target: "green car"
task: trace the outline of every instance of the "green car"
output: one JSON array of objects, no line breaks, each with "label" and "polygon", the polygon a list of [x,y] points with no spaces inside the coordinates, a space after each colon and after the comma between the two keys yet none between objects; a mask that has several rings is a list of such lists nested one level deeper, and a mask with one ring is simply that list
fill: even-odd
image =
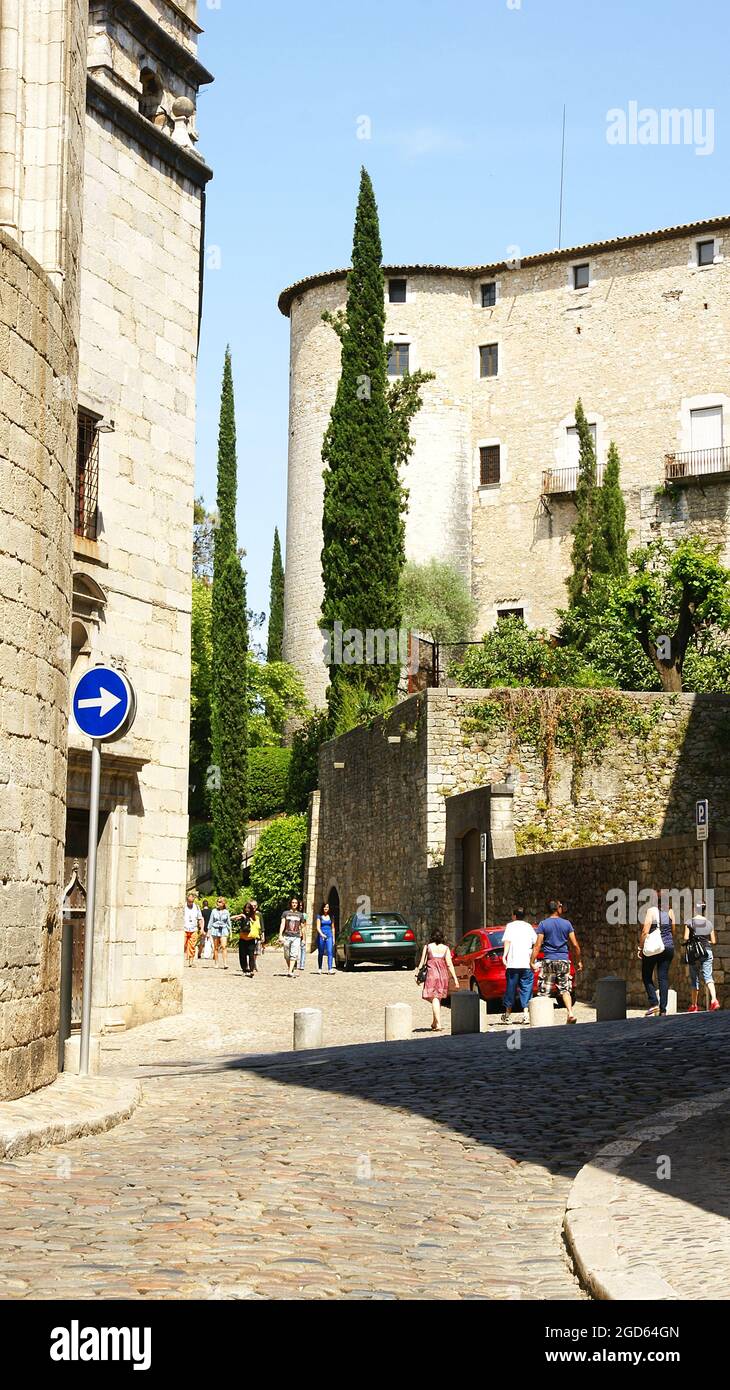
[{"label": "green car", "polygon": [[355,913],[348,920],[336,940],[336,957],[337,965],[351,971],[358,962],[376,963],[381,962],[394,964],[410,968],[415,968],[418,953],[415,932],[399,913],[386,911],[367,914]]}]

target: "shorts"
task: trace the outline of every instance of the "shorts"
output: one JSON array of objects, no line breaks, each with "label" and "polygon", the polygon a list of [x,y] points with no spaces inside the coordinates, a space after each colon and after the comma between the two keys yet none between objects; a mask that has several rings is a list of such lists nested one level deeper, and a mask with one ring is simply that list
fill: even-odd
[{"label": "shorts", "polygon": [[293,960],[298,963],[300,959],[302,939],[299,935],[294,937],[284,937],[283,941],[285,956],[288,962]]},{"label": "shorts", "polygon": [[570,960],[543,960],[541,964],[538,987],[538,993],[543,996],[551,993],[553,983],[555,984],[559,993],[571,993]]},{"label": "shorts", "polygon": [[698,990],[700,986],[700,980],[706,984],[712,983],[713,975],[713,954],[710,946],[705,946],[708,953],[706,958],[698,963],[689,965],[691,989]]}]

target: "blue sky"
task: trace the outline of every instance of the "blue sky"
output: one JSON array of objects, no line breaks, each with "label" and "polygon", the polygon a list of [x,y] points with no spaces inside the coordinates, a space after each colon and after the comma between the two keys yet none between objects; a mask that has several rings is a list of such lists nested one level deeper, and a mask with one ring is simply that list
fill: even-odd
[{"label": "blue sky", "polygon": [[[239,476],[238,541],[247,551],[249,601],[255,609],[266,610],[274,524],[285,531],[288,386],[288,323],[276,309],[280,289],[307,274],[348,264],[360,164],[369,168],[378,197],[385,261],[477,264],[557,246],[562,105],[567,107],[563,246],[727,213],[730,209],[727,76],[728,0],[706,0],[694,9],[683,0],[436,0],[370,0],[365,4],[331,0],[200,0],[201,58],[217,77],[199,100],[200,149],[216,173],[209,190],[207,230],[208,268],[199,368],[197,489],[214,505],[218,401],[225,344],[232,346],[237,403]],[[712,113],[715,147],[701,155],[695,145],[611,145],[607,139],[607,112],[635,101],[640,108],[685,108]],[[358,117],[371,121],[371,139],[358,139]],[[709,148],[707,117],[700,114],[700,147]]]}]

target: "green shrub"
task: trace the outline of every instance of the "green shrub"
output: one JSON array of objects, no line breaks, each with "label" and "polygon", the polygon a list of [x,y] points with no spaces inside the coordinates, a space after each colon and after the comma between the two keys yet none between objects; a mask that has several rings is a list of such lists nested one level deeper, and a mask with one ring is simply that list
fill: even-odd
[{"label": "green shrub", "polygon": [[201,822],[190,825],[188,835],[188,854],[192,856],[210,848],[212,844],[212,825],[205,822]]},{"label": "green shrub", "polygon": [[321,710],[315,712],[294,734],[291,750],[286,801],[286,809],[291,812],[303,812],[307,807],[309,794],[318,787],[318,757],[321,744],[331,737],[329,716],[327,711]]},{"label": "green shrub", "polygon": [[250,818],[255,820],[264,819],[286,810],[288,780],[291,750],[275,746],[250,748],[248,756],[248,805]]},{"label": "green shrub", "polygon": [[304,862],[307,828],[307,820],[305,815],[292,815],[275,821],[263,831],[253,856],[251,867],[251,896],[256,900],[267,921],[294,896],[302,897]]}]

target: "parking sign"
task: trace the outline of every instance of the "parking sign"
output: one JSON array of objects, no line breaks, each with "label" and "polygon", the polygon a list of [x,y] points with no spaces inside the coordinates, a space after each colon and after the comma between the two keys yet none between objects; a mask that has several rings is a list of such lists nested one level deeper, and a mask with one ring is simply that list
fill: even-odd
[{"label": "parking sign", "polygon": [[707,799],[696,801],[696,833],[698,841],[707,840],[709,831],[709,803]]}]

